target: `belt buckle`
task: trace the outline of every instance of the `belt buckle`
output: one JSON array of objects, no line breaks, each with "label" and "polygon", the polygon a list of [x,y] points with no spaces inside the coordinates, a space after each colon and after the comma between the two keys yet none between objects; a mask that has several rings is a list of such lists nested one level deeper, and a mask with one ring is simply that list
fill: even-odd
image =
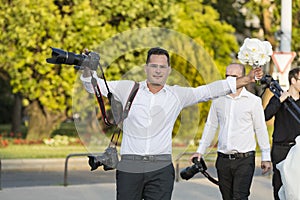
[{"label": "belt buckle", "polygon": [[234,154],[228,154],[229,158],[228,156],[229,160],[236,160],[236,155]]},{"label": "belt buckle", "polygon": [[142,156],[142,160],[145,161],[149,161],[149,156]]},{"label": "belt buckle", "polygon": [[142,156],[142,160],[145,161],[155,161],[156,159],[155,155],[148,155],[146,156]]},{"label": "belt buckle", "polygon": [[290,147],[294,146],[296,143],[295,142],[292,142],[288,143]]},{"label": "belt buckle", "polygon": [[230,151],[233,153],[229,154],[229,160],[236,160],[238,157],[238,151],[236,150]]},{"label": "belt buckle", "polygon": [[145,155],[147,156],[142,156],[142,160],[145,161],[155,161],[155,156],[153,155]]}]

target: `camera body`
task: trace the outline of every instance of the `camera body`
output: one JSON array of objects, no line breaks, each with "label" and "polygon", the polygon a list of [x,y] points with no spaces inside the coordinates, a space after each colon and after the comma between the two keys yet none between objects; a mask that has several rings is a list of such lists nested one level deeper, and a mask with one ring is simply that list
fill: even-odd
[{"label": "camera body", "polygon": [[62,64],[75,65],[75,69],[82,69],[85,67],[87,67],[91,69],[92,70],[96,71],[100,60],[100,55],[94,52],[90,52],[86,54],[77,54],[70,52],[65,51],[61,49],[51,47],[52,51],[52,57],[46,59],[47,62],[53,64]]},{"label": "camera body", "polygon": [[266,75],[260,80],[261,84],[266,85],[266,87],[267,87],[273,92],[275,96],[279,98],[281,95],[281,94],[283,91],[281,87],[278,82],[279,81],[274,80],[271,75]]},{"label": "camera body", "polygon": [[117,149],[114,147],[108,147],[102,155],[98,156],[96,156],[92,155],[88,156],[89,160],[88,162],[91,168],[91,171],[96,170],[98,167],[103,165],[103,168],[105,171],[115,169],[117,166],[119,160],[118,157]]},{"label": "camera body", "polygon": [[182,179],[188,180],[193,177],[196,173],[201,172],[205,172],[203,171],[207,170],[207,167],[202,157],[201,158],[199,162],[197,157],[194,157],[192,160],[192,162],[195,164],[191,166],[184,169],[180,172],[180,175]]}]

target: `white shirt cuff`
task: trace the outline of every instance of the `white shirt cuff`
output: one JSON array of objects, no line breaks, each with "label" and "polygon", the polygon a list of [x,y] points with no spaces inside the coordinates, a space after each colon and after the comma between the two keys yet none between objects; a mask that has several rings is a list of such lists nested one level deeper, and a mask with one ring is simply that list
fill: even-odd
[{"label": "white shirt cuff", "polygon": [[232,93],[236,93],[236,77],[234,77],[228,76],[226,79]]}]

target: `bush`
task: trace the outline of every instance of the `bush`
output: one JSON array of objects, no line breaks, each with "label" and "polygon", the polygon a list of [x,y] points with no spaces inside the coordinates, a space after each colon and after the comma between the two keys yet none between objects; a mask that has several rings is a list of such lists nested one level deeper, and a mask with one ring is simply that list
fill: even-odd
[{"label": "bush", "polygon": [[47,138],[43,139],[44,144],[51,146],[65,146],[73,144],[81,144],[81,140],[80,142],[79,138],[71,137],[69,137],[65,135],[56,135],[52,138]]},{"label": "bush", "polygon": [[78,137],[78,135],[75,125],[73,121],[64,121],[66,122],[62,122],[58,128],[52,132],[51,137],[53,137],[57,135],[63,135],[71,137]]}]

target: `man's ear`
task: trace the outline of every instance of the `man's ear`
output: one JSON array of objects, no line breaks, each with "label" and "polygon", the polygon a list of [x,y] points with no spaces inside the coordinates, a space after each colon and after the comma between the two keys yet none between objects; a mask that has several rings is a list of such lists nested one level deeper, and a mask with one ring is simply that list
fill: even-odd
[{"label": "man's ear", "polygon": [[170,65],[168,74],[169,76],[172,71],[172,69]]},{"label": "man's ear", "polygon": [[297,80],[293,77],[292,79],[291,77],[291,83],[292,85],[296,84]]}]

